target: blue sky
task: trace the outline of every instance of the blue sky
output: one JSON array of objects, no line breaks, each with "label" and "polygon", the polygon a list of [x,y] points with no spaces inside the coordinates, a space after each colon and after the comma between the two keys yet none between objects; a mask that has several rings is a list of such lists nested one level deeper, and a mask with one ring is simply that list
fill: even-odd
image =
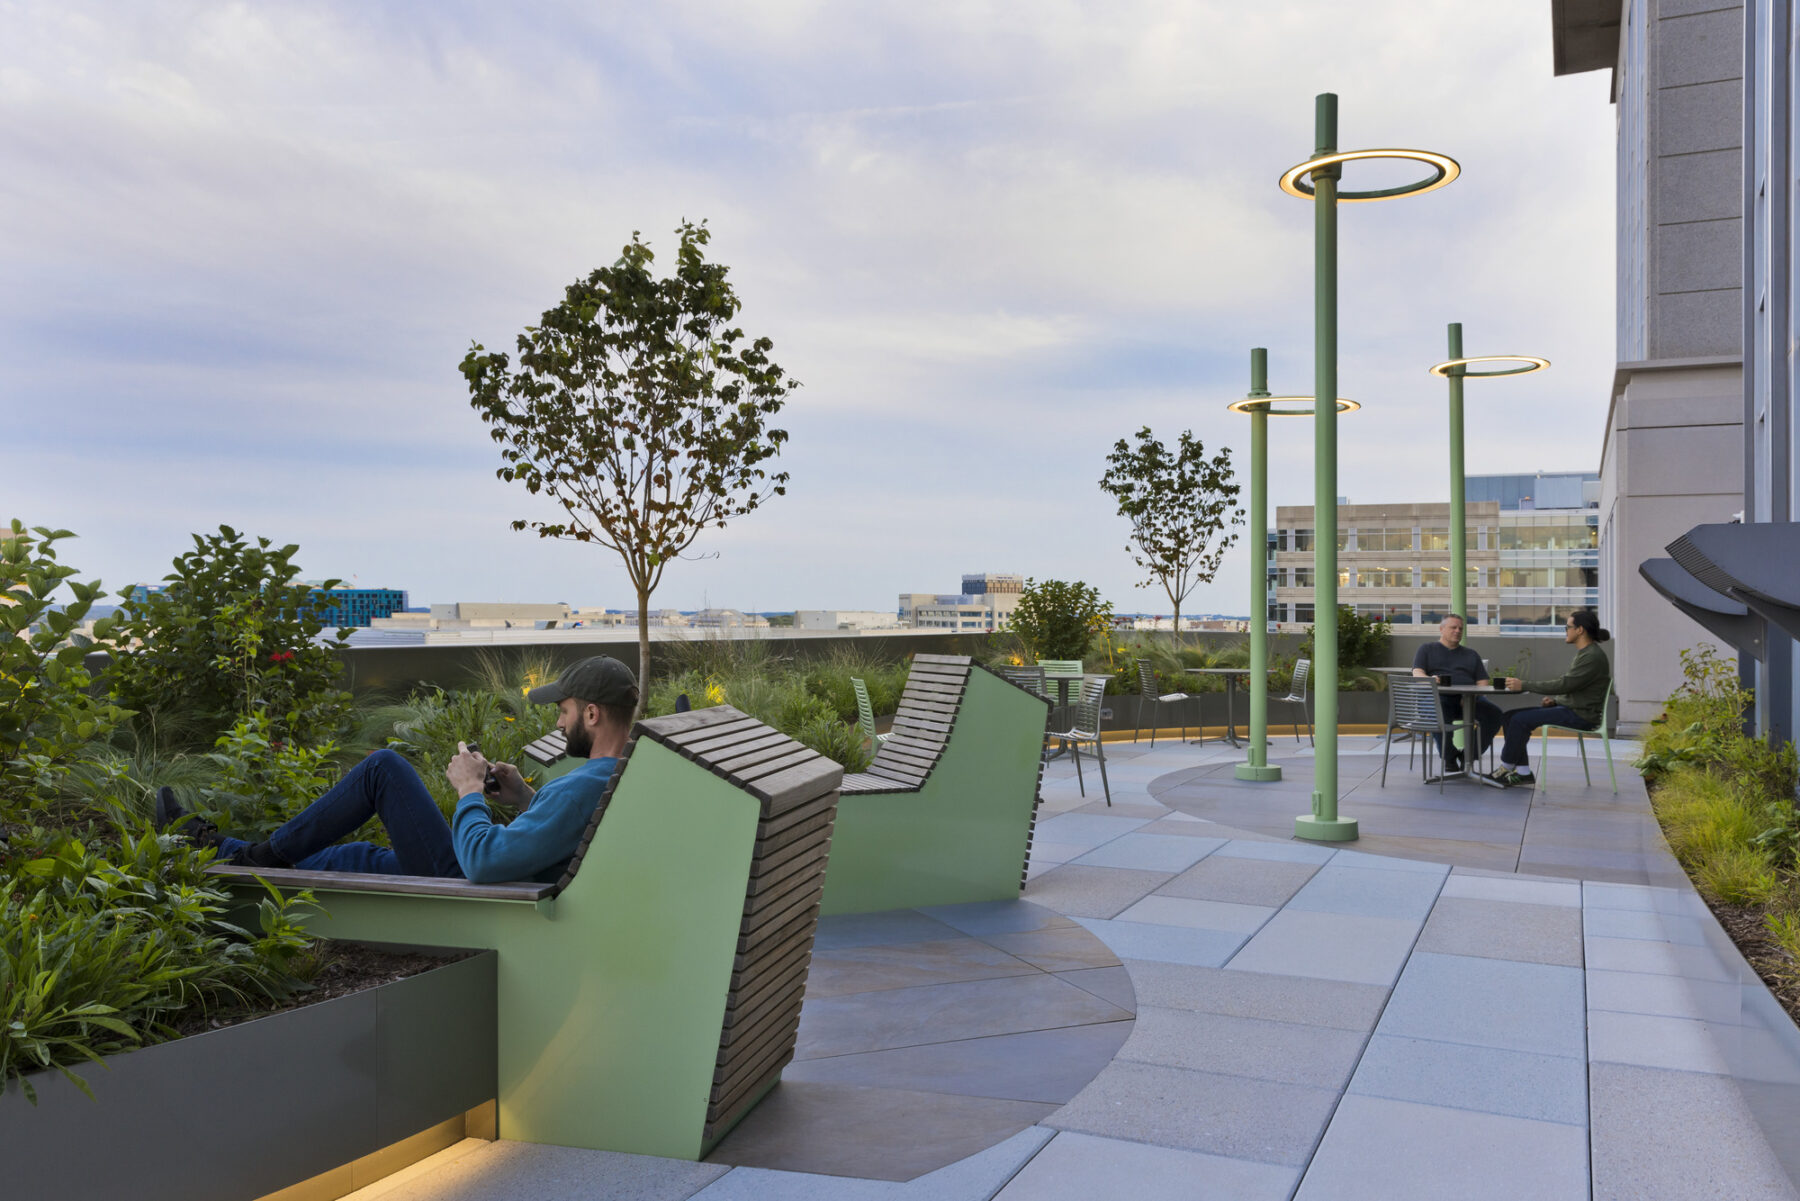
[{"label": "blue sky", "polygon": [[[415,601],[544,600],[628,606],[623,570],[601,550],[511,532],[510,519],[551,514],[492,471],[499,463],[456,368],[471,341],[499,349],[637,231],[667,250],[682,218],[707,219],[744,305],[741,321],[803,385],[783,415],[790,494],[694,546],[712,557],[671,568],[655,603],[670,606],[891,608],[898,592],[952,590],[965,570],[1089,580],[1121,609],[1167,610],[1160,590],[1137,590],[1122,523],[1095,485],[1112,442],[1144,425],[1247,453],[1248,427],[1223,406],[1245,390],[1249,347],[1268,346],[1276,391],[1311,391],[1311,210],[1275,189],[1280,171],[1309,155],[1314,93],[1339,92],[1343,147],[1411,145],[1457,156],[1464,178],[1431,196],[1342,210],[1341,390],[1368,406],[1341,424],[1340,492],[1359,503],[1445,499],[1443,384],[1424,373],[1442,354],[1445,322],[1464,321],[1470,353],[1527,352],[1555,360],[1549,374],[1470,386],[1469,471],[1596,469],[1613,364],[1613,120],[1605,73],[1553,79],[1548,4],[1427,2],[1106,3],[212,4],[0,1],[0,416],[8,433],[2,516],[75,530],[65,558],[111,585],[160,577],[194,532],[222,523],[301,546],[305,572],[409,590]],[[1272,505],[1311,502],[1311,426],[1278,422],[1272,443]],[[1245,611],[1249,554],[1239,546],[1187,610]],[[1370,166],[1345,186],[1380,186],[1404,174]]]}]

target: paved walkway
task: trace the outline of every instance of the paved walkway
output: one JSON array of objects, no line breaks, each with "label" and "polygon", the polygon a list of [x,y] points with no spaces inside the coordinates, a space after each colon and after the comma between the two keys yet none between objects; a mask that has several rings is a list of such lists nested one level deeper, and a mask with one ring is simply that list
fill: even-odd
[{"label": "paved walkway", "polygon": [[[1219,778],[1239,754],[1224,746],[1114,747],[1108,757],[1114,806],[1077,795],[1071,765],[1048,771],[1031,877],[1017,912],[1062,914],[1111,949],[1128,973],[1135,1021],[1118,1052],[1069,1101],[986,1149],[907,1179],[695,1163],[508,1143],[466,1143],[358,1197],[421,1198],[897,1199],[1176,1198],[1793,1198],[1800,1171],[1800,1036],[1748,971],[1655,839],[1626,835],[1649,819],[1641,781],[1621,766],[1619,795],[1581,788],[1579,763],[1558,759],[1547,797],[1452,784],[1441,795],[1396,767],[1385,791],[1368,786],[1368,740],[1344,740],[1345,813],[1379,825],[1382,855],[1280,838],[1305,805],[1305,758],[1284,760],[1289,781],[1255,794]],[[818,1128],[823,1140],[890,1138],[881,1122],[854,1130]],[[942,1085],[915,1075],[919,1104],[930,1107]],[[822,1029],[810,1002],[802,1032]]]}]

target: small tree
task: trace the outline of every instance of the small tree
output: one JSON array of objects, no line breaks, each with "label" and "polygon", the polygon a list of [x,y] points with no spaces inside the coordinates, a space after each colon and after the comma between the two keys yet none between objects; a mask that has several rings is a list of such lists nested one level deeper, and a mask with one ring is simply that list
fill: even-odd
[{"label": "small tree", "polygon": [[1110,603],[1103,602],[1094,588],[1084,583],[1047,580],[1040,584],[1028,578],[1019,602],[1010,619],[1009,628],[1016,633],[1035,659],[1084,659],[1089,646],[1096,635],[1110,627],[1112,612]]},{"label": "small tree", "polygon": [[515,520],[511,528],[606,546],[621,556],[638,601],[639,686],[649,684],[649,602],[667,567],[707,526],[720,527],[785,491],[786,473],[766,474],[762,464],[777,455],[788,434],[767,424],[798,384],[769,359],[770,339],[750,340],[731,324],[741,307],[721,265],[704,260],[709,230],[684,221],[675,274],[659,280],[650,271],[655,256],[635,231],[616,263],[566,287],[563,301],[517,337],[518,365],[476,343],[461,364],[473,406],[489,424],[506,464],[496,474],[556,500],[567,513],[561,521]]},{"label": "small tree", "polygon": [[1117,501],[1119,513],[1131,522],[1132,537],[1126,548],[1149,577],[1139,587],[1161,583],[1173,606],[1175,631],[1179,632],[1182,602],[1198,584],[1212,579],[1237,535],[1226,528],[1243,524],[1243,511],[1232,507],[1241,490],[1233,478],[1228,447],[1208,461],[1203,444],[1184,429],[1172,454],[1147,426],[1138,431],[1135,448],[1122,438],[1115,444],[1099,486]]},{"label": "small tree", "polygon": [[[1339,668],[1346,671],[1374,664],[1386,657],[1391,641],[1391,628],[1382,618],[1362,616],[1350,605],[1339,605],[1337,635]],[[1310,626],[1298,653],[1298,657],[1312,660],[1314,656],[1316,626]]]}]

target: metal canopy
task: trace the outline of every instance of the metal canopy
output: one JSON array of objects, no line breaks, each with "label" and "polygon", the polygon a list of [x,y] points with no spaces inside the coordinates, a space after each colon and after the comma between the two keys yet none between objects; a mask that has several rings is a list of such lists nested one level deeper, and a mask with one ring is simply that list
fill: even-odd
[{"label": "metal canopy", "polygon": [[1701,584],[1747,607],[1750,611],[1775,624],[1792,637],[1800,638],[1800,525],[1789,523],[1722,524],[1697,525],[1667,546],[1672,558]]},{"label": "metal canopy", "polygon": [[1690,574],[1672,559],[1651,559],[1639,564],[1640,575],[1661,595],[1688,617],[1741,653],[1761,660],[1765,643],[1765,622],[1761,616],[1753,613],[1744,605],[1713,590]]},{"label": "metal canopy", "polygon": [[1553,73],[1558,76],[1616,67],[1619,53],[1622,5],[1616,0],[1552,0],[1553,44]]}]

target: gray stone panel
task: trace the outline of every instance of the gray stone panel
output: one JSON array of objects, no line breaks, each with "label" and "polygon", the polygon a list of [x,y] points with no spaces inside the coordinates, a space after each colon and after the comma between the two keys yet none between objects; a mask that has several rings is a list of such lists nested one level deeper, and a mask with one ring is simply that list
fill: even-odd
[{"label": "gray stone panel", "polygon": [[[1658,224],[1742,217],[1742,152],[1737,149],[1722,149],[1717,151],[1658,158],[1652,166],[1652,211]],[[1652,351],[1651,358],[1677,357]]]},{"label": "gray stone panel", "polygon": [[1122,1182],[1129,1181],[1129,1192],[1134,1201],[1188,1201],[1197,1196],[1231,1197],[1239,1201],[1288,1201],[1298,1173],[1290,1168],[1064,1131],[1037,1155],[999,1195],[995,1201],[1089,1201],[1118,1194]]},{"label": "gray stone panel", "polygon": [[1659,294],[1740,288],[1742,280],[1742,221],[1736,218],[1660,226],[1657,232],[1655,255],[1655,287]]},{"label": "gray stone panel", "polygon": [[[1741,479],[1743,447],[1741,425],[1713,425],[1700,427],[1661,427],[1624,430],[1620,439],[1634,457],[1633,466],[1646,474],[1640,477],[1647,483],[1654,479],[1665,481],[1670,488],[1690,488],[1694,478],[1729,479],[1732,473]],[[1631,575],[1636,578],[1635,563]]]},{"label": "gray stone panel", "polygon": [[1656,94],[1658,147],[1661,154],[1670,155],[1739,148],[1742,141],[1742,84],[1738,79],[1665,89]]},{"label": "gray stone panel", "polygon": [[1796,1193],[1770,1150],[1734,1082],[1724,1077],[1617,1064],[1595,1063],[1590,1069],[1593,1188],[1594,1201],[1690,1201],[1694,1198],[1730,1196],[1738,1201],[1792,1201]]},{"label": "gray stone panel", "polygon": [[1742,344],[1742,290],[1735,286],[1722,290],[1659,295],[1654,298],[1650,337],[1652,353],[1659,356],[1674,357],[1740,353]]},{"label": "gray stone panel", "polygon": [[1654,35],[1657,44],[1656,85],[1661,88],[1742,78],[1743,16],[1741,8],[1713,6],[1713,11],[1675,16],[1668,11],[1674,5],[1664,5],[1658,13],[1661,17]]}]

